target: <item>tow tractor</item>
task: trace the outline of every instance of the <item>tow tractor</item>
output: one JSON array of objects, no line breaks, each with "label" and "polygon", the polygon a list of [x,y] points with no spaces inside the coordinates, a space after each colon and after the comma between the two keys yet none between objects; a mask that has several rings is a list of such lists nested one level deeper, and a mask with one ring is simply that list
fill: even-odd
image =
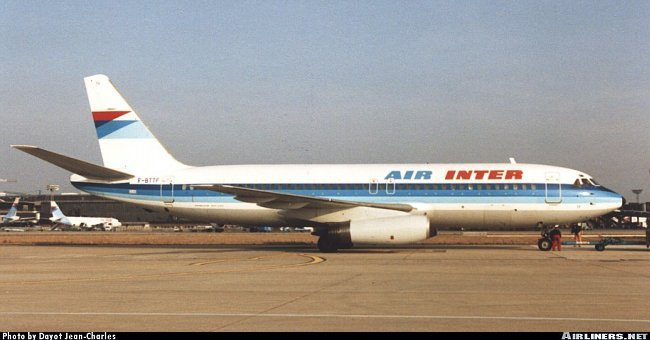
[{"label": "tow tractor", "polygon": [[605,237],[595,242],[595,249],[598,251],[604,251],[607,245],[646,245],[648,248],[648,240],[640,240],[639,237],[635,237],[632,239],[625,239],[621,237]]},{"label": "tow tractor", "polygon": [[[597,251],[604,251],[606,246],[611,245],[646,245],[648,248],[650,243],[649,236],[644,237],[640,235],[626,235],[628,236],[619,235],[617,236],[600,236],[601,238],[597,240],[577,242],[575,241],[563,241],[561,245],[593,245]],[[552,241],[546,232],[538,240],[538,248],[543,251],[549,251],[552,247]]]}]

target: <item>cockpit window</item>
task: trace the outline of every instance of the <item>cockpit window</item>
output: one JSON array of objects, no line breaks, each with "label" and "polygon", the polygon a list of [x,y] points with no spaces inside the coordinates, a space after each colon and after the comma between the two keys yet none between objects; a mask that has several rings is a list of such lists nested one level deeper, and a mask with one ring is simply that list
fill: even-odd
[{"label": "cockpit window", "polygon": [[596,181],[591,178],[588,178],[581,175],[581,176],[576,179],[573,185],[580,188],[587,187],[601,186],[596,182]]}]

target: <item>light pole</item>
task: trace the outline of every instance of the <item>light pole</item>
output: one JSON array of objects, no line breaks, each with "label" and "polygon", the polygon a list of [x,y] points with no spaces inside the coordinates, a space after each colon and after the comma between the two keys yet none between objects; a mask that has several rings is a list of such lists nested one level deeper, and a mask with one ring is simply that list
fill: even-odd
[{"label": "light pole", "polygon": [[54,192],[59,190],[59,185],[54,184],[51,184],[47,185],[47,190],[50,191],[51,195],[51,201],[53,200],[53,196]]}]

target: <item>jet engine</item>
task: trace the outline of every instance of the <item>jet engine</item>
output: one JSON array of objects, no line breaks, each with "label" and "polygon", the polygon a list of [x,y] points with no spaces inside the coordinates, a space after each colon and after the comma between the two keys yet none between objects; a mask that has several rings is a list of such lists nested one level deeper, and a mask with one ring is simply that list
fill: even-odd
[{"label": "jet engine", "polygon": [[418,242],[437,235],[437,230],[431,227],[427,217],[422,215],[409,215],[405,216],[373,219],[355,220],[350,221],[349,224],[327,228],[319,234],[320,236],[318,243],[319,249],[324,252],[334,252],[340,249],[344,249],[351,248],[355,243],[376,244],[404,244]]}]

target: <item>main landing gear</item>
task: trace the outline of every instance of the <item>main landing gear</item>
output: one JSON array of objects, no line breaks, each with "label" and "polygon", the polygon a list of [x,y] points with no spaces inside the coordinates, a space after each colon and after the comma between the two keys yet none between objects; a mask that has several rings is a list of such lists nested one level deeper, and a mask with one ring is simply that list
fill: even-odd
[{"label": "main landing gear", "polygon": [[549,233],[549,229],[545,226],[544,226],[543,222],[538,222],[538,225],[541,229],[541,238],[538,239],[538,246],[539,250],[546,251],[550,251],[552,248],[552,241]]}]

